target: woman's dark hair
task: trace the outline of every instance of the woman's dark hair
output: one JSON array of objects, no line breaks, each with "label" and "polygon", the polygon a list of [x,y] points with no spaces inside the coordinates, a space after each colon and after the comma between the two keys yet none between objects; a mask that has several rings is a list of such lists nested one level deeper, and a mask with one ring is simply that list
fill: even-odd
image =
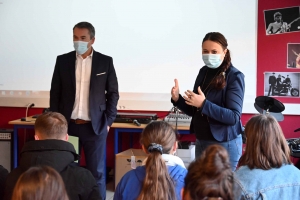
[{"label": "woman's dark hair", "polygon": [[169,175],[165,162],[162,157],[161,153],[169,154],[177,140],[177,134],[173,128],[167,122],[161,121],[156,121],[147,125],[141,134],[140,141],[144,148],[148,150],[149,154],[147,158],[146,165],[146,176],[143,182],[142,190],[139,195],[138,200],[161,200],[176,199],[175,192],[174,182]]},{"label": "woman's dark hair", "polygon": [[234,176],[231,167],[228,154],[226,149],[219,145],[212,145],[208,146],[198,159],[191,163],[188,169],[188,173],[185,179],[185,185],[184,189],[183,198],[184,199],[189,195],[190,199],[195,200],[199,200],[213,198],[221,198],[224,200],[234,200],[235,187]]},{"label": "woman's dark hair", "polygon": [[291,164],[290,155],[290,151],[287,143],[281,128],[276,119],[272,116],[267,114],[268,115],[258,115],[253,117],[247,122],[245,127],[246,141],[246,149],[244,153],[241,157],[239,161],[239,166],[247,165],[251,170],[255,168],[267,170],[273,168],[278,168],[285,164]]},{"label": "woman's dark hair", "polygon": [[202,44],[206,41],[209,40],[217,43],[221,45],[224,51],[226,48],[227,50],[227,52],[222,63],[220,67],[221,71],[220,72],[213,80],[211,84],[213,87],[219,90],[224,88],[226,85],[225,77],[222,72],[224,72],[224,74],[229,67],[230,67],[231,63],[231,58],[229,49],[227,49],[227,45],[228,46],[226,38],[220,33],[218,32],[209,32],[211,33],[207,33],[203,39]]},{"label": "woman's dark hair", "polygon": [[18,180],[14,189],[12,199],[15,200],[69,200],[65,187],[64,183],[59,173],[52,168],[47,166],[38,166],[30,168],[20,176]]}]

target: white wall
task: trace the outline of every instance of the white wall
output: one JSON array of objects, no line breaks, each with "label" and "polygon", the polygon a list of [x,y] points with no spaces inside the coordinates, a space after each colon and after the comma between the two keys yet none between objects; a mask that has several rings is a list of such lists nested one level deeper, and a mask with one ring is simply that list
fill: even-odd
[{"label": "white wall", "polygon": [[90,22],[95,26],[96,32],[95,50],[113,57],[119,82],[120,98],[118,109],[133,110],[145,110],[166,111],[171,109],[170,92],[174,78],[178,78],[181,93],[192,88],[199,69],[204,65],[201,58],[201,42],[207,32],[217,31],[223,33],[227,39],[231,52],[233,65],[245,74],[246,89],[243,113],[257,113],[253,105],[256,94],[256,56],[257,0],[233,0],[229,1],[221,0],[208,1],[204,0],[189,0],[185,1],[175,0],[129,0],[123,1],[111,0],[88,0],[84,1],[74,0],[54,0],[50,1],[30,0],[25,1],[13,0],[0,0],[0,102],[0,106],[24,106],[32,102],[38,107],[49,107],[49,92],[56,56],[73,50],[72,35],[72,28],[77,22],[84,21]]}]

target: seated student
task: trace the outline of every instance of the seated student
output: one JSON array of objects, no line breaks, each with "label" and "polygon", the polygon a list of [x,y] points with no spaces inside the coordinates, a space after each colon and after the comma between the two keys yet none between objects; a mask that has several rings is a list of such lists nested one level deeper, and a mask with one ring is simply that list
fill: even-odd
[{"label": "seated student", "polygon": [[71,143],[67,142],[68,138],[67,130],[68,126],[65,117],[59,113],[53,112],[48,112],[41,115],[36,119],[35,126],[35,141],[26,142],[20,154],[20,159],[19,166],[9,174],[6,182],[5,199],[10,200],[13,189],[20,175],[32,166],[45,165],[52,167],[60,173],[65,184],[69,198],[73,200],[94,199],[100,199],[99,190],[95,180],[90,171],[84,168],[78,166],[74,163],[79,157]]},{"label": "seated student", "polygon": [[242,197],[245,199],[284,199],[288,200],[295,199],[300,199],[300,172],[291,162],[289,148],[280,126],[274,117],[270,115],[259,115],[251,118],[247,123],[245,127],[245,131],[247,139],[246,142],[246,149],[239,162],[239,169],[235,172],[236,176],[239,180],[242,191]]},{"label": "seated student", "polygon": [[191,163],[188,169],[188,173],[185,179],[185,186],[182,192],[182,200],[195,200],[202,199],[209,200],[216,199],[229,200],[238,199],[239,195],[239,191],[231,167],[227,150],[223,147],[217,144],[213,144],[215,145],[208,146],[203,152],[195,161]]},{"label": "seated student", "polygon": [[6,169],[1,165],[0,166],[0,199],[3,199],[4,193],[4,184],[6,179],[8,175],[8,170]]},{"label": "seated student", "polygon": [[180,192],[184,184],[184,178],[186,175],[187,171],[182,160],[178,157],[173,155],[176,151],[177,147],[177,133],[167,122],[161,121],[156,121],[147,125],[141,134],[140,141],[144,151],[149,154],[146,160],[145,166],[140,166],[126,173],[120,181],[115,191],[114,198],[116,200],[131,200],[135,199],[144,200],[150,200],[154,199],[159,200],[167,200],[180,199]]},{"label": "seated student", "polygon": [[56,170],[50,167],[46,166],[38,166],[36,167],[32,167],[22,174],[18,180],[14,189],[12,199],[15,200],[69,200],[63,181],[61,177]]}]

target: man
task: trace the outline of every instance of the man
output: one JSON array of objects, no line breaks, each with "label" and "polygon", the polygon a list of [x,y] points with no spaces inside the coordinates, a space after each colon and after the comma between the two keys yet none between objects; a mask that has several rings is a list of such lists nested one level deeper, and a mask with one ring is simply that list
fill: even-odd
[{"label": "man", "polygon": [[287,84],[290,84],[291,82],[291,78],[290,80],[289,75],[287,75],[287,77],[283,82]]},{"label": "man", "polygon": [[269,89],[268,96],[270,96],[270,92],[272,91],[272,97],[274,94],[274,87],[276,84],[276,79],[274,71],[270,77],[269,75]]},{"label": "man", "polygon": [[279,74],[276,80],[276,83],[277,91],[280,93],[282,89],[282,84],[281,75]]},{"label": "man", "polygon": [[83,199],[88,200],[92,199],[96,200],[101,199],[96,181],[89,170],[78,166],[75,162],[79,157],[71,143],[67,142],[68,138],[67,130],[68,126],[66,119],[60,113],[48,112],[41,115],[36,119],[35,126],[35,141],[26,142],[20,154],[20,159],[19,166],[10,173],[6,181],[5,194],[5,199],[10,200],[13,192],[14,187],[20,175],[32,166],[45,165],[53,168],[60,173],[65,184],[68,195],[70,200],[81,200]]},{"label": "man", "polygon": [[266,31],[268,36],[270,34],[275,34],[287,32],[290,28],[290,27],[287,23],[282,21],[282,14],[280,12],[276,12],[274,15],[274,20],[275,22],[269,24],[269,25]]},{"label": "man", "polygon": [[280,74],[279,74],[276,80],[276,83],[277,87],[280,87],[282,83],[281,76]]},{"label": "man", "polygon": [[73,27],[73,38],[75,51],[70,52],[66,54],[57,57],[56,63],[52,79],[50,94],[50,110],[62,113],[69,123],[69,134],[75,136],[79,137],[80,143],[83,147],[86,159],[86,167],[90,170],[97,181],[102,199],[106,198],[105,168],[106,138],[110,127],[114,121],[117,113],[117,103],[119,98],[117,77],[115,71],[112,58],[95,51],[92,47],[95,40],[95,30],[91,23],[85,22],[80,22]]}]

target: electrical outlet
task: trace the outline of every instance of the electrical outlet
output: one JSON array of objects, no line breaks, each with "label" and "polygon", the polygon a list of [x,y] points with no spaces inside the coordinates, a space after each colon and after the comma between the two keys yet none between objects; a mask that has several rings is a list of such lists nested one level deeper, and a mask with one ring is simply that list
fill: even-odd
[{"label": "electrical outlet", "polygon": [[120,110],[124,110],[125,108],[126,107],[122,105],[118,105],[117,108]]}]

